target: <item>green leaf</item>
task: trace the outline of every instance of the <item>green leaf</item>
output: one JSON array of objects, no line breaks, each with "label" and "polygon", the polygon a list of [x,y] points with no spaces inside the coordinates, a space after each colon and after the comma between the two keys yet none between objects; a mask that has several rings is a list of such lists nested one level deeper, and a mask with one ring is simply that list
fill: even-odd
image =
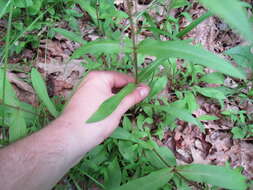
[{"label": "green leaf", "polygon": [[198,105],[195,97],[192,93],[188,91],[188,92],[185,93],[185,98],[184,98],[186,102],[187,108],[190,112],[192,112],[196,111],[199,107],[199,105]]},{"label": "green leaf", "polygon": [[76,0],[74,1],[79,4],[83,10],[85,10],[90,16],[95,24],[97,24],[97,20],[96,9],[90,5],[90,1]]},{"label": "green leaf", "polygon": [[245,75],[242,72],[242,71],[237,68],[236,68],[231,64],[223,59],[206,50],[202,48],[189,45],[186,41],[169,41],[163,42],[147,39],[149,40],[145,40],[139,45],[138,52],[142,54],[148,55],[155,56],[162,59],[162,58],[167,59],[172,57],[177,58],[182,58],[193,62],[202,65],[216,70],[222,73],[235,77],[245,79]]},{"label": "green leaf", "polygon": [[204,96],[211,98],[218,99],[218,100],[222,100],[226,99],[226,94],[222,91],[217,88],[208,87],[204,88],[201,88],[197,86],[193,87],[195,88],[197,92]]},{"label": "green leaf", "polygon": [[237,46],[235,47],[230,49],[225,52],[226,55],[228,55],[234,59],[239,66],[246,68],[252,68],[253,70],[253,59],[252,46]]},{"label": "green leaf", "polygon": [[55,117],[57,117],[59,114],[55,107],[55,106],[50,99],[48,95],[46,85],[40,73],[34,68],[33,68],[31,72],[31,76],[32,84],[38,96],[45,105],[50,113]]},{"label": "green leaf", "polygon": [[109,165],[107,168],[106,172],[107,174],[106,176],[104,186],[105,184],[106,189],[111,189],[119,187],[121,183],[121,171],[117,158],[115,158]]},{"label": "green leaf", "polygon": [[11,119],[9,133],[9,138],[10,142],[13,142],[25,136],[26,136],[27,132],[27,128],[26,124],[22,111],[18,110],[15,110],[11,116]]},{"label": "green leaf", "polygon": [[152,171],[149,175],[130,181],[116,189],[112,189],[115,190],[132,190],[137,188],[139,190],[157,190],[165,185],[173,176],[173,174],[169,168],[165,168],[167,169],[163,169],[153,172]]},{"label": "green leaf", "polygon": [[[7,116],[6,112],[7,113],[9,113],[8,118],[6,118],[10,120],[9,125],[9,138],[10,142],[12,142],[23,137],[27,134],[27,128],[23,113],[22,111],[14,108],[13,109],[6,106],[1,114],[3,113],[4,114]],[[5,73],[3,69],[0,69],[0,102],[2,102],[3,92],[3,86],[5,86],[5,99],[3,103],[17,108],[21,107],[21,104],[16,95],[16,93],[12,87],[9,81],[8,82],[8,78],[6,75],[5,85],[3,85],[4,83],[3,79]]]},{"label": "green leaf", "polygon": [[0,19],[6,14],[9,6],[12,0],[9,0],[7,3],[5,2],[0,1],[0,6],[3,7],[0,11]]},{"label": "green leaf", "polygon": [[157,106],[157,109],[160,109],[166,112],[172,116],[184,121],[194,124],[200,127],[201,130],[204,131],[204,127],[200,121],[194,117],[192,115],[188,110],[174,106],[168,105],[164,106]]},{"label": "green leaf", "polygon": [[118,127],[112,134],[110,137],[115,139],[126,140],[131,141],[137,143],[141,140],[138,139],[130,133],[125,129],[120,127]]},{"label": "green leaf", "polygon": [[204,14],[195,20],[185,28],[177,34],[176,35],[177,38],[181,38],[191,31],[201,23],[212,15],[210,12],[208,12]]},{"label": "green leaf", "polygon": [[158,66],[161,65],[161,61],[163,60],[156,60],[156,61],[152,63],[151,62],[149,66],[145,68],[140,72],[139,72],[138,76],[138,80],[139,82],[143,82],[147,80],[150,80],[152,74],[155,73]]},{"label": "green leaf", "polygon": [[170,3],[170,8],[173,9],[179,8],[182,7],[189,5],[189,2],[186,0],[173,0],[171,4]]},{"label": "green leaf", "polygon": [[201,121],[209,121],[218,120],[220,119],[216,116],[210,115],[202,115],[197,118],[197,119]]},{"label": "green leaf", "polygon": [[240,0],[221,0],[223,1],[217,0],[199,0],[200,4],[201,3],[207,8],[214,14],[215,14],[221,18],[234,29],[235,29],[244,37],[248,40],[252,42],[253,41],[252,32],[252,26],[248,19],[247,14],[245,8],[243,8],[243,5]]},{"label": "green leaf", "polygon": [[33,5],[29,7],[28,8],[29,14],[33,16],[37,15],[39,12],[43,2],[42,0],[33,0]]},{"label": "green leaf", "polygon": [[79,58],[84,55],[88,53],[95,54],[111,54],[123,52],[131,52],[130,46],[129,45],[129,41],[125,41],[122,45],[120,41],[106,40],[95,40],[97,41],[93,41],[86,44],[74,51],[73,55],[70,57],[73,59]]},{"label": "green leaf", "polygon": [[118,142],[118,147],[119,151],[124,158],[126,160],[133,163],[136,161],[137,155],[137,151],[136,151],[138,148],[139,147],[138,144],[133,144],[132,142],[128,141],[122,141],[122,140]]},{"label": "green leaf", "polygon": [[238,127],[233,127],[231,133],[232,131],[233,137],[233,138],[237,139],[241,139],[246,137],[245,136],[247,135],[247,130],[243,130],[242,128]]},{"label": "green leaf", "polygon": [[148,97],[152,98],[154,96],[161,92],[166,86],[168,82],[168,80],[166,76],[162,76],[164,77],[160,77],[153,81],[150,85],[151,89]]},{"label": "green leaf", "polygon": [[104,119],[113,113],[113,112],[118,106],[123,99],[124,97],[133,92],[136,87],[136,85],[132,83],[130,83],[122,89],[119,93],[106,100],[106,101],[102,103],[98,109],[86,122],[87,123],[91,123],[100,121]]},{"label": "green leaf", "polygon": [[58,33],[59,33],[70,40],[71,40],[78,43],[84,44],[88,43],[86,41],[82,39],[82,37],[77,34],[73,32],[71,32],[67,30],[60,28],[53,28],[52,30]]},{"label": "green leaf", "polygon": [[214,73],[210,73],[204,76],[199,80],[205,82],[206,82],[210,84],[224,84],[225,77],[220,73],[216,72],[212,72]]},{"label": "green leaf", "polygon": [[203,183],[205,183],[213,185],[224,188],[235,190],[245,190],[247,187],[246,181],[246,177],[242,175],[239,171],[231,169],[232,168],[217,166],[209,165],[193,164],[189,164],[191,165],[186,165],[177,167],[177,171],[182,175],[188,179],[191,180]]},{"label": "green leaf", "polygon": [[175,166],[176,164],[176,159],[174,155],[168,147],[160,147],[158,146],[153,149],[155,150],[146,150],[145,153],[145,157],[147,158],[151,165],[152,165],[159,169],[165,168],[169,165],[170,166]]}]

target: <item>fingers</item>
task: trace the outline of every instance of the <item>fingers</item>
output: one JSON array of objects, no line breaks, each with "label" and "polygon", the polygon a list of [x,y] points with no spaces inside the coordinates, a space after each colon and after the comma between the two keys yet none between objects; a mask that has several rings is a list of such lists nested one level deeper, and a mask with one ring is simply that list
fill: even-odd
[{"label": "fingers", "polygon": [[101,81],[102,80],[107,84],[109,88],[119,88],[124,86],[128,84],[129,83],[134,82],[134,78],[125,74],[119,72],[111,71],[93,71],[92,73],[91,71],[87,77],[93,79],[97,79]]},{"label": "fingers", "polygon": [[120,104],[115,112],[120,117],[130,108],[136,104],[140,102],[147,97],[150,90],[150,88],[146,85],[142,84],[133,91],[135,92],[133,92],[124,98]]}]

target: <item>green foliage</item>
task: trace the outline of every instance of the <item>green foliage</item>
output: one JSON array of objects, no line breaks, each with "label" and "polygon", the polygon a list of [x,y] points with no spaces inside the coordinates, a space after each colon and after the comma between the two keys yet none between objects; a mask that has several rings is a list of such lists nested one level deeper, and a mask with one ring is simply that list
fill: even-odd
[{"label": "green foliage", "polygon": [[70,40],[73,41],[83,44],[84,44],[88,43],[80,37],[81,36],[73,32],[71,32],[67,30],[60,28],[53,28],[52,31],[59,33]]},{"label": "green foliage", "polygon": [[79,58],[84,55],[88,53],[92,53],[97,55],[104,54],[113,54],[122,52],[122,53],[126,52],[130,53],[131,51],[130,47],[129,46],[129,41],[122,42],[122,45],[120,41],[108,40],[96,40],[98,41],[93,41],[79,48],[73,53],[72,58],[73,59]]},{"label": "green foliage", "polygon": [[161,42],[153,40],[145,40],[139,45],[138,52],[145,55],[150,55],[155,56],[158,58],[168,59],[169,58],[182,58],[204,66],[206,66],[228,75],[239,78],[245,78],[245,76],[242,72],[242,71],[234,67],[229,63],[221,58],[201,48],[192,46],[187,44],[187,42],[183,41],[171,41]]},{"label": "green foliage", "polygon": [[118,188],[120,186],[121,182],[121,171],[117,158],[115,158],[109,165],[105,173],[105,182],[104,182],[106,189],[111,189]]},{"label": "green foliage", "polygon": [[253,61],[252,46],[237,46],[235,47],[230,49],[225,52],[225,54],[230,56],[231,57],[235,60],[237,64],[243,68],[253,68]]},{"label": "green foliage", "polygon": [[246,181],[246,177],[242,176],[240,172],[241,171],[230,169],[232,168],[218,166],[206,165],[195,164],[191,164],[189,165],[181,166],[177,167],[177,171],[182,175],[188,179],[191,180],[203,183],[206,183],[211,184],[216,186],[234,190],[243,190],[247,189],[247,186],[245,182]]},{"label": "green foliage", "polygon": [[136,85],[132,83],[127,84],[122,90],[115,95],[108,99],[104,102],[102,103],[98,109],[86,122],[87,123],[91,123],[100,121],[104,119],[113,113],[113,112],[118,106],[124,98],[124,97],[133,92],[136,87]]},{"label": "green foliage", "polygon": [[136,179],[129,182],[117,188],[117,190],[131,190],[137,187],[138,187],[139,190],[154,190],[158,189],[166,184],[173,176],[171,169],[165,168],[167,169],[162,169],[151,173],[148,175],[141,178]]},{"label": "green foliage", "polygon": [[199,25],[201,23],[211,16],[213,15],[209,12],[208,12],[204,14],[200,17],[195,20],[190,24],[183,30],[179,32],[176,36],[178,38],[180,38],[184,36]]},{"label": "green foliage", "polygon": [[37,94],[41,100],[46,106],[47,107],[49,112],[55,117],[57,117],[59,114],[55,107],[55,106],[48,96],[47,91],[46,85],[43,79],[38,71],[34,68],[33,68],[31,72],[31,78],[33,86]]},{"label": "green foliage", "polygon": [[[5,82],[3,79],[5,74],[3,69],[0,69],[0,86],[2,90],[0,92],[1,101],[1,106],[0,108],[4,109],[0,109],[1,116],[5,116],[3,117],[5,118],[2,117],[3,123],[9,127],[9,141],[12,142],[23,137],[28,134],[27,133],[27,129],[26,122],[24,116],[24,114],[20,108],[21,108],[21,104],[17,98],[14,90],[9,82],[7,78],[6,78]],[[4,103],[2,99],[2,98],[5,90],[5,96]]]},{"label": "green foliage", "polygon": [[0,6],[3,7],[1,11],[0,12],[0,19],[5,15],[9,6],[11,2],[11,0],[7,0],[9,1],[6,3],[2,1],[0,1]]}]

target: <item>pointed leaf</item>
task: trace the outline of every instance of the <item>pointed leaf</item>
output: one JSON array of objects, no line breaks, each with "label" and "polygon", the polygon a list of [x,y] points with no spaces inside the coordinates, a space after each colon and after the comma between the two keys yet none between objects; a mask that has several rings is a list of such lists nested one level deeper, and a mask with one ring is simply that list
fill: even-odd
[{"label": "pointed leaf", "polygon": [[5,85],[3,85],[4,81],[3,82],[4,75],[5,73],[3,69],[0,69],[0,102],[2,102],[3,92],[3,86],[5,86],[5,99],[3,103],[7,105],[10,105],[16,108],[9,108],[8,106],[4,107],[3,111],[5,111],[0,114],[4,113],[3,114],[9,113],[10,114],[8,119],[10,120],[8,123],[10,128],[9,129],[9,138],[10,142],[12,142],[23,137],[27,134],[27,128],[23,112],[20,110],[16,109],[17,106],[17,108],[21,107],[21,104],[16,95],[16,93],[12,87],[9,81],[8,82],[8,78],[6,75]]},{"label": "pointed leaf", "polygon": [[155,72],[159,65],[161,65],[161,61],[163,60],[156,60],[156,61],[152,63],[147,67],[146,67],[140,72],[139,72],[138,76],[138,80],[139,82],[143,82],[147,80],[150,80],[152,74]]},{"label": "pointed leaf", "polygon": [[98,40],[90,42],[89,43],[84,45],[76,50],[75,51],[71,57],[73,59],[79,58],[84,55],[88,53],[95,54],[103,54],[101,53],[107,54],[111,54],[125,52],[131,52],[130,46],[129,45],[129,41],[125,41],[124,43],[119,42],[121,41],[107,40]]},{"label": "pointed leaf", "polygon": [[85,44],[87,43],[81,36],[73,32],[60,28],[53,28],[52,30],[62,35],[70,40],[71,40],[78,43]]},{"label": "pointed leaf", "polygon": [[58,112],[55,107],[55,106],[50,99],[48,95],[46,85],[42,77],[38,71],[34,68],[33,68],[31,72],[31,76],[32,84],[38,96],[45,105],[50,113],[55,117],[57,117],[59,113]]},{"label": "pointed leaf", "polygon": [[137,188],[139,190],[157,190],[162,187],[173,177],[173,173],[172,173],[170,168],[165,168],[167,169],[163,169],[153,172],[146,176],[130,181],[127,183],[113,190],[132,190]]},{"label": "pointed leaf", "polygon": [[122,89],[119,93],[106,100],[106,101],[102,103],[96,112],[88,119],[86,123],[91,123],[100,121],[104,119],[113,113],[113,112],[118,106],[123,99],[124,97],[133,92],[136,87],[136,85],[132,83],[130,83]]},{"label": "pointed leaf", "polygon": [[242,72],[242,71],[236,68],[231,64],[223,59],[202,48],[189,45],[184,41],[169,41],[163,42],[152,40],[144,40],[139,46],[138,51],[139,53],[147,55],[155,56],[158,58],[172,58],[170,57],[178,58],[182,58],[193,62],[202,65],[216,70],[220,72],[234,77],[241,78],[245,79],[245,75]]},{"label": "pointed leaf", "polygon": [[176,36],[177,38],[181,38],[191,31],[201,23],[211,16],[213,15],[209,12],[208,12],[204,14],[195,20],[184,29],[177,34]]},{"label": "pointed leaf", "polygon": [[188,110],[174,106],[168,105],[166,106],[158,106],[157,109],[160,109],[175,117],[179,119],[196,125],[199,126],[202,131],[204,131],[204,127],[200,121],[194,117],[192,115]]},{"label": "pointed leaf", "polygon": [[90,1],[76,0],[76,4],[77,2],[81,7],[81,8],[87,12],[90,16],[95,24],[97,24],[97,20],[96,9],[90,5]]},{"label": "pointed leaf", "polygon": [[107,189],[111,189],[119,187],[121,183],[121,171],[117,158],[115,158],[110,164],[107,168],[107,174],[105,180],[105,184],[104,184],[106,188]]},{"label": "pointed leaf", "polygon": [[177,171],[182,175],[188,179],[191,180],[203,183],[206,183],[220,187],[228,189],[237,190],[245,190],[247,187],[246,181],[246,177],[242,175],[239,171],[231,169],[232,168],[217,166],[209,165],[193,164],[189,164],[191,165],[186,165],[177,167]]},{"label": "pointed leaf", "polygon": [[2,1],[0,3],[1,8],[2,7],[0,11],[0,19],[4,16],[7,11],[10,4],[12,0],[9,0],[7,3]]},{"label": "pointed leaf", "polygon": [[11,120],[13,120],[10,122],[9,137],[10,142],[16,141],[17,140],[25,136],[26,136],[27,132],[27,128],[26,124],[22,111],[18,110],[14,110],[11,116]]}]

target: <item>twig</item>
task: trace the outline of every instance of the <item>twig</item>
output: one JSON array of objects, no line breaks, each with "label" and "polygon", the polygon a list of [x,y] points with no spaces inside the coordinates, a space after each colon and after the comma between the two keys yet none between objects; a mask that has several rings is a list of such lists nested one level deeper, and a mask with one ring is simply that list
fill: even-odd
[{"label": "twig", "polygon": [[138,57],[137,51],[137,47],[136,42],[137,44],[136,36],[136,32],[135,25],[133,17],[133,12],[132,14],[133,8],[133,1],[135,0],[127,0],[127,11],[129,18],[131,30],[131,34],[133,49],[133,62],[135,70],[135,82],[137,85],[138,81],[138,61],[137,57]]}]

